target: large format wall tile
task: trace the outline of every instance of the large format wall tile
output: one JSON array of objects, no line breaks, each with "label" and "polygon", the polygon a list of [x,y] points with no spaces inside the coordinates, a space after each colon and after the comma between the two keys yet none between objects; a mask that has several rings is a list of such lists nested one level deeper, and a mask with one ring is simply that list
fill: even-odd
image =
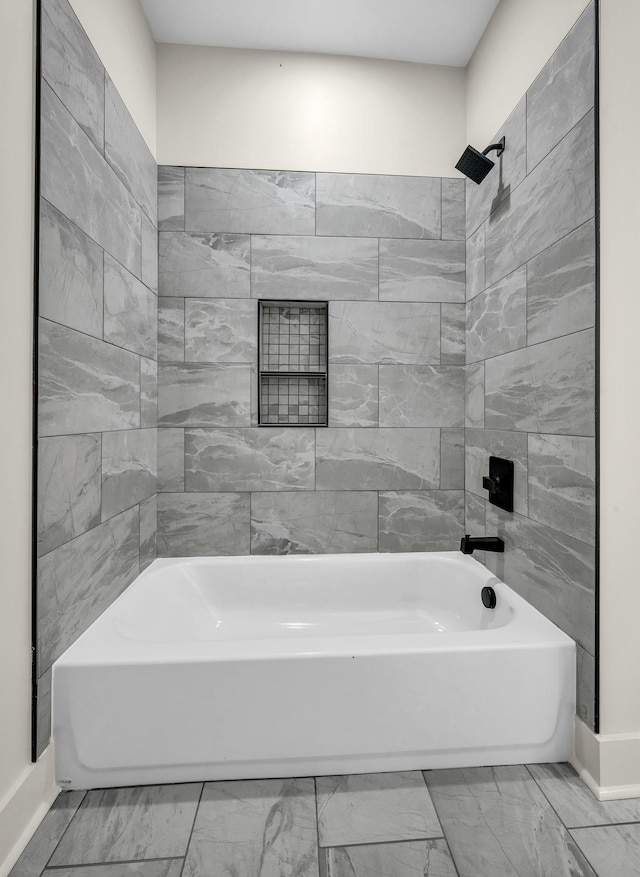
[{"label": "large format wall tile", "polygon": [[161,231],[159,235],[159,295],[205,298],[247,298],[250,294],[250,239],[248,235],[230,234],[192,234],[181,232],[167,232]]},{"label": "large format wall tile", "polygon": [[595,326],[595,222],[591,219],[527,263],[527,335],[529,345]]},{"label": "large format wall tile", "polygon": [[185,355],[185,298],[160,297],[158,301],[157,354],[159,362],[177,362],[184,361]]},{"label": "large format wall tile", "polygon": [[469,238],[466,245],[466,297],[467,301],[473,298],[485,289],[485,261],[486,229],[485,225],[481,225]]},{"label": "large format wall tile", "polygon": [[379,551],[403,552],[410,551],[445,551],[456,550],[464,533],[464,494],[462,490],[427,490],[421,491],[384,492],[379,495]]},{"label": "large format wall tile", "polygon": [[339,235],[352,237],[426,238],[441,239],[441,178],[349,174],[317,173],[316,214],[316,234],[321,235]]},{"label": "large format wall tile", "polygon": [[338,237],[314,237],[308,236],[253,236],[251,246],[251,268],[252,296],[259,298],[301,300],[313,299],[348,300],[378,300],[378,246],[375,240]]},{"label": "large format wall tile", "polygon": [[213,875],[288,875],[292,877],[318,877],[318,857],[314,782],[312,778],[207,783],[204,788],[184,867],[184,877],[209,877]]},{"label": "large format wall tile", "polygon": [[351,491],[307,491],[252,494],[251,504],[251,550],[253,554],[341,553],[364,552],[375,552],[377,548],[377,494],[372,491],[361,490]]},{"label": "large format wall tile", "polygon": [[505,513],[491,505],[486,505],[486,533],[502,536],[506,545],[505,554],[487,554],[487,564],[493,572],[588,651],[594,654],[595,626],[595,553],[592,547],[521,515]]},{"label": "large format wall tile", "polygon": [[139,510],[140,517],[139,526],[139,536],[140,570],[141,572],[155,560],[157,556],[157,497],[155,494],[148,499],[140,503]]},{"label": "large format wall tile", "polygon": [[158,232],[155,224],[143,214],[141,218],[141,278],[143,283],[157,294],[158,290]]},{"label": "large format wall tile", "polygon": [[242,364],[167,363],[158,365],[158,423],[162,426],[250,426],[251,377],[250,366]]},{"label": "large format wall tile", "polygon": [[39,435],[55,435],[116,429],[137,428],[140,423],[140,374],[139,357],[133,354],[88,336],[41,319],[39,337]]},{"label": "large format wall tile", "polygon": [[140,428],[153,428],[157,426],[157,362],[140,356]]},{"label": "large format wall tile", "polygon": [[39,316],[99,338],[103,338],[103,252],[100,247],[44,200],[41,199],[39,257],[40,270],[39,281]]},{"label": "large format wall tile", "polygon": [[528,503],[527,460],[528,456],[527,435],[523,433],[504,431],[476,429],[467,429],[465,436],[466,449],[465,466],[465,489],[484,499],[488,499],[488,494],[482,485],[482,478],[489,475],[489,459],[491,455],[509,459],[514,462],[514,510],[523,515],[528,514]]},{"label": "large format wall tile", "polygon": [[38,451],[38,553],[43,554],[76,537],[100,523],[101,483],[101,440],[99,435],[76,435],[72,436],[59,436],[40,439]]},{"label": "large format wall tile", "polygon": [[495,356],[526,346],[527,338],[527,280],[526,267],[517,270],[472,299],[467,306],[466,360],[469,363]]},{"label": "large format wall tile", "polygon": [[492,215],[486,234],[486,282],[492,284],[592,217],[594,212],[594,117],[590,111],[536,167]]},{"label": "large format wall tile", "polygon": [[465,365],[466,330],[466,306],[461,304],[442,303],[441,308],[441,365]]},{"label": "large format wall tile", "polygon": [[41,59],[42,75],[99,150],[103,151],[104,141],[105,75],[103,65],[67,0],[42,0]]},{"label": "large format wall tile", "polygon": [[464,241],[466,237],[465,228],[465,180],[454,178],[442,178],[442,240],[459,240]]},{"label": "large format wall tile", "polygon": [[[495,162],[495,166],[479,186],[468,179],[466,183],[466,232],[469,237],[513,191],[526,176],[526,98],[523,97],[502,127],[492,139],[491,143],[498,142],[504,135],[505,139],[505,150],[499,158],[494,151],[488,156]],[[490,144],[477,144],[473,145],[480,151]]]},{"label": "large format wall tile", "polygon": [[292,235],[299,234],[315,234],[314,196],[315,192],[315,174],[288,171],[245,170],[210,168],[187,168],[185,180],[185,227],[186,231]]},{"label": "large format wall tile", "polygon": [[527,91],[527,168],[529,173],[563,137],[594,105],[595,27],[594,4],[591,3]]},{"label": "large format wall tile", "polygon": [[433,303],[399,303],[329,302],[329,356],[331,363],[392,363],[437,364],[440,360],[440,306]]},{"label": "large format wall tile", "polygon": [[386,365],[381,365],[379,369],[380,395],[380,425],[386,427],[427,427],[432,426],[459,427],[464,425],[464,368],[460,366]]},{"label": "large format wall tile", "polygon": [[112,602],[139,573],[138,510],[133,508],[94,528],[50,552],[40,559],[38,571],[38,651],[39,673],[43,673]]},{"label": "large format wall tile", "polygon": [[185,171],[185,167],[165,166],[158,166],[158,229],[164,231],[184,231]]},{"label": "large format wall tile", "polygon": [[250,505],[248,493],[211,493],[207,494],[159,493],[157,499],[158,554],[165,557],[233,555],[245,555],[249,553],[249,533]]},{"label": "large format wall tile", "polygon": [[155,219],[157,211],[157,165],[144,140],[110,78],[107,75],[105,87],[105,157],[125,185],[144,209],[148,217]]},{"label": "large format wall tile", "polygon": [[161,492],[180,493],[184,492],[184,474],[185,462],[184,458],[185,436],[184,428],[158,428],[158,474],[157,489]]},{"label": "large format wall tile", "polygon": [[315,438],[313,429],[284,427],[257,429],[211,429],[185,430],[185,488],[187,492],[272,490],[301,488],[314,489],[314,452]]},{"label": "large format wall tile", "polygon": [[378,365],[331,365],[328,372],[329,396],[329,426],[368,427],[379,425],[379,416]]},{"label": "large format wall tile", "polygon": [[106,432],[102,438],[102,517],[103,521],[148,498],[156,492],[157,460],[157,429],[152,429]]},{"label": "large format wall tile", "polygon": [[41,99],[41,195],[131,271],[139,275],[141,271],[141,209],[112,169],[49,87],[43,81]]},{"label": "large format wall tile", "polygon": [[596,696],[595,657],[577,644],[576,657],[576,715],[591,728],[595,728],[595,700]]},{"label": "large format wall tile", "polygon": [[157,298],[148,288],[105,252],[104,261],[104,339],[118,346],[152,359],[156,359],[157,343]]},{"label": "large format wall tile", "polygon": [[465,463],[464,428],[442,428],[441,433],[441,440],[440,457],[441,461],[440,482],[440,489],[445,490],[464,489]]},{"label": "large format wall tile", "polygon": [[529,507],[530,517],[580,540],[593,545],[595,541],[595,439],[587,437],[529,434],[528,445],[529,473],[528,477]]},{"label": "large format wall tile", "polygon": [[581,332],[487,360],[485,364],[485,425],[490,428],[586,435],[594,435],[594,330],[586,330]]},{"label": "large format wall tile", "polygon": [[470,428],[484,428],[485,403],[485,391],[484,387],[485,379],[485,362],[481,362],[469,365],[465,368],[465,427]]},{"label": "large format wall tile", "polygon": [[240,363],[257,361],[257,305],[255,301],[247,300],[220,299],[198,300],[189,299],[185,301],[184,328],[185,335],[184,348],[184,356],[186,362],[231,362]]},{"label": "large format wall tile", "polygon": [[384,428],[361,429],[331,428],[316,431],[316,488],[322,490],[393,490],[435,488],[440,487],[440,430],[427,428],[407,428],[402,429]]},{"label": "large format wall tile", "polygon": [[465,241],[433,240],[380,240],[380,299],[392,301],[465,302]]}]

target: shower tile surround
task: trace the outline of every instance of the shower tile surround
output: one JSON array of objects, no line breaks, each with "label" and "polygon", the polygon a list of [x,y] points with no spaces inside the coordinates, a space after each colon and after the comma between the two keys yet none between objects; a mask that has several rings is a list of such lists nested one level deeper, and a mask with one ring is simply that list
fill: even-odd
[{"label": "shower tile surround", "polygon": [[[486,553],[486,563],[494,572],[577,641],[577,714],[594,728],[595,611],[595,339],[594,8],[589,5],[493,140],[506,135],[506,150],[481,186],[466,182],[467,284],[465,446],[466,531],[473,535],[501,535],[506,542],[504,555]],[[482,484],[490,453],[515,460],[515,514],[509,515],[489,504]]]},{"label": "shower tile surround", "polygon": [[[159,257],[158,552],[171,556],[206,554],[455,550],[464,529],[464,334],[465,296],[464,181],[452,179],[160,166],[158,174]],[[300,302],[300,313],[315,302],[328,302],[328,428],[304,421],[298,426],[257,422],[259,302]],[[262,367],[277,372],[283,339],[277,331],[268,345],[261,339]],[[287,352],[299,358],[299,369],[324,372],[324,362],[314,360],[319,342],[313,339],[308,362],[291,346],[289,333]],[[308,416],[300,393],[287,399],[301,417]],[[284,393],[266,403],[286,416]],[[226,513],[233,507],[233,527]]]},{"label": "shower tile surround", "polygon": [[[593,65],[593,9],[589,7],[504,125],[508,148],[481,187],[456,179],[156,166],[66,0],[43,0],[42,182],[40,271],[39,626],[39,750],[46,746],[51,663],[156,556],[210,554],[444,550],[456,548],[461,534],[503,533],[508,545],[504,557],[487,556],[487,564],[578,641],[578,714],[593,727],[594,429],[593,401],[594,309],[593,90],[585,85]],[[328,427],[258,427],[257,299],[329,302]],[[516,461],[516,510],[512,517],[490,507],[480,484],[490,452]]]},{"label": "shower tile surround", "polygon": [[42,0],[41,202],[40,206],[38,546],[38,752],[42,751],[49,741],[49,711],[52,662],[93,622],[156,556],[157,399],[157,166],[67,0]]}]

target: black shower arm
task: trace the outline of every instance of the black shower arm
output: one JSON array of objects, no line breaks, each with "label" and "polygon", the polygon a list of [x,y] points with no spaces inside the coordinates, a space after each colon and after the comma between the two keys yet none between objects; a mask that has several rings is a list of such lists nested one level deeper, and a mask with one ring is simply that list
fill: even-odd
[{"label": "black shower arm", "polygon": [[496,150],[498,156],[501,155],[505,148],[506,141],[504,135],[500,141],[490,145],[484,150],[482,154],[485,155],[494,150]]}]

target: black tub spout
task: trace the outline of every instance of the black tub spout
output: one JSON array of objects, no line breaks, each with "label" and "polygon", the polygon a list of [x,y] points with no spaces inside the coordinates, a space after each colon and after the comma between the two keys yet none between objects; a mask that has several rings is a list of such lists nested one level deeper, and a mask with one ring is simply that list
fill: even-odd
[{"label": "black tub spout", "polygon": [[482,550],[503,553],[505,548],[505,544],[501,537],[471,537],[467,534],[461,539],[460,548],[463,554],[472,554],[474,550]]}]

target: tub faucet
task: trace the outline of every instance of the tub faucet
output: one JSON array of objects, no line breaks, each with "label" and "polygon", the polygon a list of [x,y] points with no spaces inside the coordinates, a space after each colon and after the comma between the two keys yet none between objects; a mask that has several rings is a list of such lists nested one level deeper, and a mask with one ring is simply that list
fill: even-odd
[{"label": "tub faucet", "polygon": [[474,550],[480,550],[491,551],[500,553],[504,553],[505,544],[501,537],[471,537],[467,534],[461,539],[460,548],[463,554],[471,555]]}]

